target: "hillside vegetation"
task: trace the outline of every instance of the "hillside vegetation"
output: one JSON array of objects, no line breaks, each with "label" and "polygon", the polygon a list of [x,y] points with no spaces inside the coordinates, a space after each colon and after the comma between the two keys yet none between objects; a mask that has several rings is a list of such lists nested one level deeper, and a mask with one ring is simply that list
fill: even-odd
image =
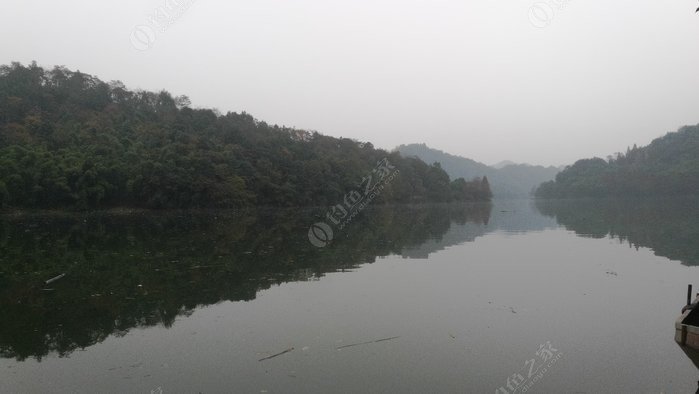
[{"label": "hillside vegetation", "polygon": [[620,153],[606,160],[598,158],[580,160],[557,175],[554,181],[544,183],[537,189],[536,196],[540,198],[640,197],[667,196],[699,196],[699,126],[685,126],[678,131],[670,133],[653,141],[648,146],[628,148],[626,153]]},{"label": "hillside vegetation", "polygon": [[488,181],[456,179],[452,181],[442,168],[344,138],[335,138],[308,131],[270,125],[245,113],[220,114],[216,110],[192,108],[186,96],[173,97],[169,92],[131,91],[118,81],[104,82],[93,76],[61,67],[45,70],[34,63],[28,66],[15,63],[0,67],[0,207],[89,209],[121,206],[150,208],[237,207],[252,205],[291,206],[339,204],[347,193],[377,184],[380,178],[375,170],[381,165],[399,174],[382,189],[375,202],[437,202],[490,200]]}]

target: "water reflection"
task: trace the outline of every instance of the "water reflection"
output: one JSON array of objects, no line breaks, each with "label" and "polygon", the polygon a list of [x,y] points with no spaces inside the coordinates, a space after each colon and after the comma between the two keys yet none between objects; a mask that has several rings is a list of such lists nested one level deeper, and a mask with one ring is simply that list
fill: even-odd
[{"label": "water reflection", "polygon": [[[638,251],[608,241],[609,236],[694,265],[697,211],[690,202],[650,203],[545,203],[496,201],[496,205],[369,207],[326,248],[317,249],[307,241],[308,226],[322,219],[325,211],[269,210],[234,214],[227,212],[0,218],[0,358],[0,392],[54,391],[147,392],[163,385],[167,391],[200,392],[257,391],[305,392],[350,391],[491,392],[528,359],[539,344],[550,341],[568,354],[537,386],[537,392],[564,391],[571,386],[586,392],[694,392],[696,368],[675,343],[672,324],[684,301],[686,286],[698,268],[669,263],[644,248]],[[339,346],[396,336],[401,339],[339,350]],[[257,360],[293,347],[297,350],[262,363]],[[48,285],[44,282],[63,273],[68,275]]]},{"label": "water reflection", "polygon": [[[522,233],[555,228],[559,223],[581,236],[599,238],[611,236],[635,246],[652,248],[656,254],[691,265],[699,265],[699,208],[692,201],[654,202],[606,202],[538,201],[535,209],[531,201],[501,202],[494,208],[490,205],[443,205],[371,207],[335,237],[332,245],[321,249],[313,247],[306,238],[308,225],[318,220],[323,211],[263,210],[240,213],[226,212],[168,213],[141,215],[110,215],[7,217],[0,218],[0,317],[0,357],[22,360],[33,357],[40,360],[51,353],[66,356],[77,349],[89,347],[111,336],[122,336],[135,327],[171,326],[178,316],[187,316],[199,307],[226,301],[254,300],[261,291],[285,282],[316,280],[328,272],[351,271],[382,256],[399,255],[408,258],[426,258],[440,250],[474,240],[491,232]],[[66,277],[49,284],[44,281],[64,273]]]},{"label": "water reflection", "polygon": [[[408,253],[431,240],[431,251],[474,239],[473,232],[458,232],[447,239],[442,238],[453,226],[471,226],[477,234],[485,233],[492,207],[486,204],[376,207],[368,210],[336,237],[331,246],[321,249],[311,246],[306,237],[308,226],[323,212],[290,210],[275,210],[239,213],[223,212],[132,215],[106,215],[1,218],[0,223],[0,316],[4,317],[0,329],[0,357],[22,360],[31,357],[39,359],[53,353],[63,356],[103,341],[111,335],[123,336],[132,328],[159,325],[170,327],[178,316],[191,314],[197,307],[225,301],[253,300],[260,291],[282,282],[315,280],[328,272],[353,269],[364,263],[372,263],[380,256]],[[49,284],[45,281],[65,273],[66,277]]]},{"label": "water reflection", "polygon": [[644,247],[652,249],[656,255],[679,261],[686,265],[693,266],[699,265],[699,247],[697,243],[699,236],[699,205],[695,199],[675,199],[642,201],[637,200],[537,201],[536,206],[541,213],[555,218],[561,225],[581,236],[597,238],[612,237],[637,248]]},{"label": "water reflection", "polygon": [[410,245],[406,245],[401,253],[404,258],[421,259],[427,259],[429,255],[452,246],[474,241],[478,238],[492,232],[502,232],[512,234],[540,231],[559,227],[555,219],[541,214],[533,207],[533,202],[528,200],[505,200],[497,202],[497,206],[490,211],[486,220],[478,221],[466,221],[454,220],[449,228],[440,236]]}]

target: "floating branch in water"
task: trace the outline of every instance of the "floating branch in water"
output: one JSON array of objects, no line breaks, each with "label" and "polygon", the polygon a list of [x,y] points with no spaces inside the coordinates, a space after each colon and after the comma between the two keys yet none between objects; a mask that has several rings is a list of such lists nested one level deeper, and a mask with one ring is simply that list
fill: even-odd
[{"label": "floating branch in water", "polygon": [[67,275],[64,273],[60,275],[45,281],[46,286],[47,285],[52,283],[56,281],[61,279]]},{"label": "floating branch in water", "polygon": [[257,361],[263,361],[271,359],[282,355],[290,352],[294,350],[294,347],[292,347],[288,349],[276,354],[263,358]]},{"label": "floating branch in water", "polygon": [[356,346],[369,344],[392,340],[400,338],[398,337],[400,336],[396,336],[394,337],[386,338],[377,340],[364,342],[360,343],[352,344],[339,347],[335,349],[340,350],[342,349]]}]

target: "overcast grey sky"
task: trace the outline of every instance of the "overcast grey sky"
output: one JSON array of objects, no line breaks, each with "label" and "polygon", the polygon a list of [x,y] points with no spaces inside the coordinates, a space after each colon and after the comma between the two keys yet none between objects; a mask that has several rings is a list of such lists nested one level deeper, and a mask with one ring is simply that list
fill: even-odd
[{"label": "overcast grey sky", "polygon": [[[696,0],[546,0],[435,0],[431,1],[243,0],[14,1],[0,0],[0,63],[36,61],[44,67],[63,65],[109,80],[120,80],[130,87],[189,95],[195,106],[247,112],[270,123],[315,130],[325,134],[371,141],[377,146],[390,149],[401,143],[425,142],[430,146],[491,164],[504,159],[537,164],[567,164],[585,156],[605,156],[633,144],[644,144],[682,125],[699,123],[699,15],[693,12],[699,4]],[[171,20],[155,22],[148,17],[160,9],[170,9]]]}]

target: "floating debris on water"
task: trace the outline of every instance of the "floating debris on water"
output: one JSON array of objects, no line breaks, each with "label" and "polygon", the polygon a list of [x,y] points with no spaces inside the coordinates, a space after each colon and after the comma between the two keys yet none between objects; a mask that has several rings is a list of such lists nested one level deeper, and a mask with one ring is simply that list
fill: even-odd
[{"label": "floating debris on water", "polygon": [[282,355],[290,352],[294,350],[294,347],[292,347],[288,349],[276,354],[263,358],[257,361],[263,361],[271,359]]},{"label": "floating debris on water", "polygon": [[347,345],[341,346],[335,349],[340,350],[346,348],[357,346],[364,345],[381,342],[388,341],[400,338],[399,336],[394,336],[396,337],[391,337],[377,340],[364,342]]},{"label": "floating debris on water", "polygon": [[59,280],[66,276],[66,274],[64,273],[55,277],[45,281],[45,285],[46,283],[47,285]]}]

